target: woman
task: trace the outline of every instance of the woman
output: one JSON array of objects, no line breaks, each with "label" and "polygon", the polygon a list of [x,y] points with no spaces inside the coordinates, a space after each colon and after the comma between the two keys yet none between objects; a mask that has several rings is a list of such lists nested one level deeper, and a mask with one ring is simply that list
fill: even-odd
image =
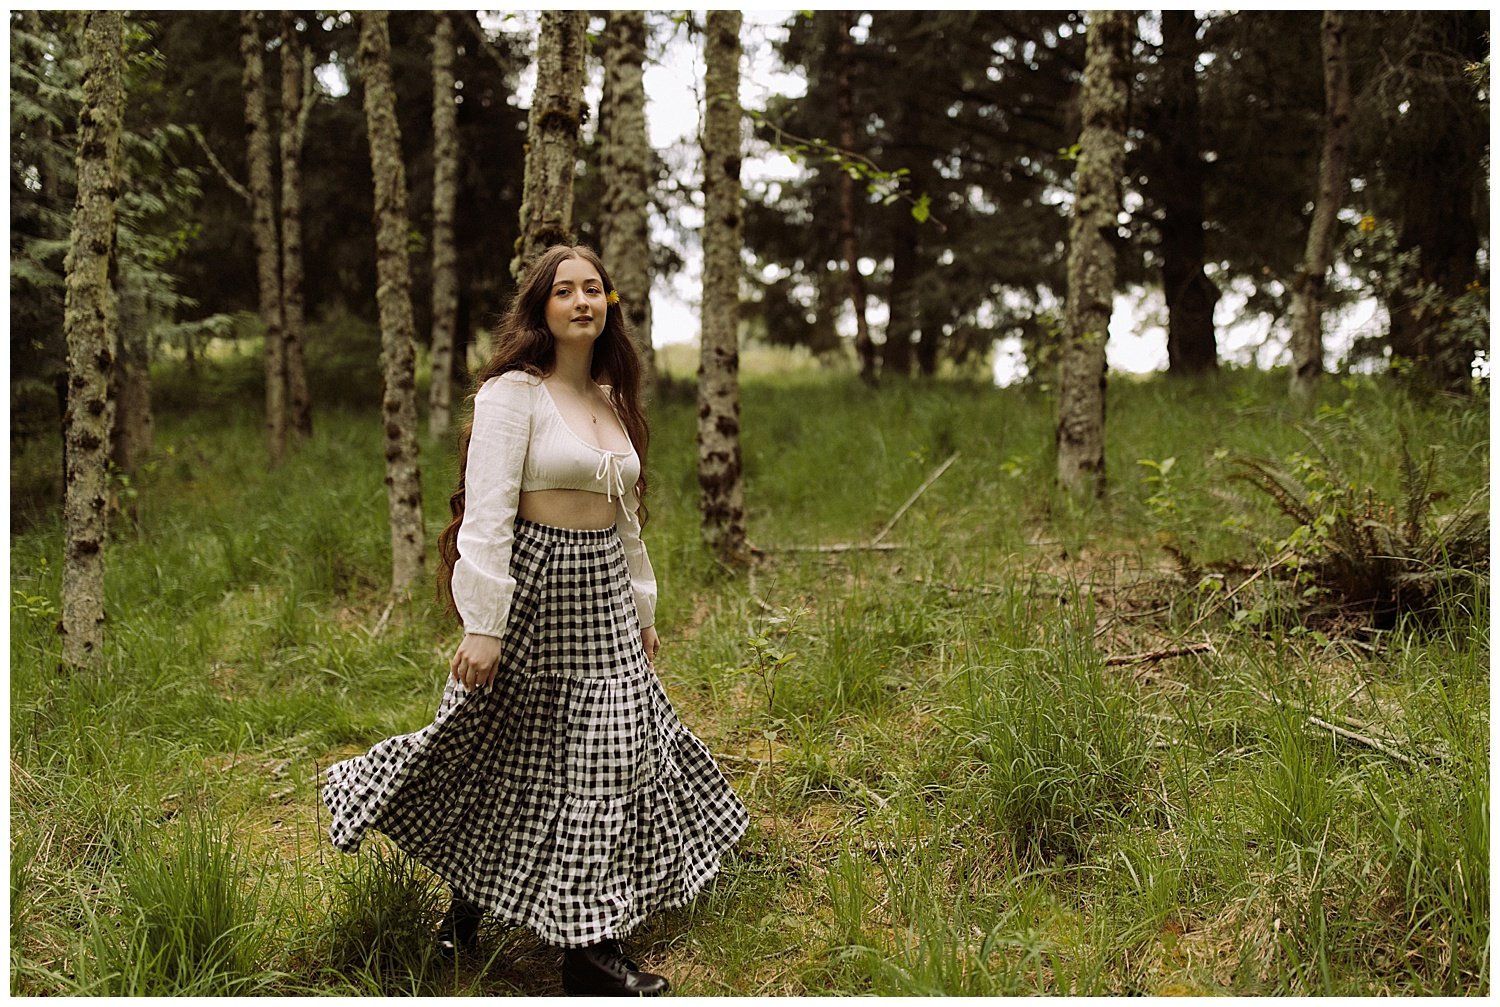
[{"label": "woman", "polygon": [[639,361],[607,274],[596,253],[585,247],[556,246],[538,256],[497,333],[495,354],[479,375],[473,419],[460,447],[460,482],[452,498],[453,521],[440,537],[440,582],[465,628],[434,723],[330,768],[323,795],[333,817],[330,835],[337,848],[354,853],[368,828],[378,829],[448,882],[455,894],[437,939],[444,954],[473,949],[482,913],[532,928],[544,941],[564,949],[562,979],[569,994],[659,994],[669,983],[635,966],[618,943],[651,912],[683,905],[718,871],[721,855],[743,834],[749,818],[702,743],[680,724],[654,673],[656,584],[641,534],[647,428],[639,405]]}]

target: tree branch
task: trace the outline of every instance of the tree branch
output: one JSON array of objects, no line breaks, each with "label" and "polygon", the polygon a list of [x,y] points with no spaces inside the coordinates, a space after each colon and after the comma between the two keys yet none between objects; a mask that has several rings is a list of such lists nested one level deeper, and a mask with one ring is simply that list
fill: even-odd
[{"label": "tree branch", "polygon": [[1170,648],[1144,653],[1107,657],[1103,664],[1107,667],[1159,661],[1165,659],[1212,651],[1216,650],[1210,642],[1182,647]]},{"label": "tree branch", "polygon": [[915,502],[959,457],[961,453],[955,452],[930,475],[877,534],[865,543],[838,543],[827,545],[795,545],[787,546],[751,547],[752,554],[762,554],[773,551],[835,553],[854,551],[888,551],[905,547],[899,545],[881,542],[884,537]]},{"label": "tree branch", "polygon": [[237,181],[222,164],[209,146],[201,131],[197,125],[190,125],[187,130],[193,137],[208,159],[211,165],[230,189],[247,203],[251,202],[251,196],[246,186]]},{"label": "tree branch", "polygon": [[[1410,768],[1417,768],[1418,763],[1410,757],[1395,749],[1391,742],[1355,732],[1331,723],[1303,709],[1291,707],[1305,717],[1307,723],[1332,733],[1337,736],[1372,749],[1400,762]],[[1278,707],[1292,706],[1278,697],[1269,695],[1246,683],[1250,690],[1266,702]],[[1422,752],[1422,757],[1441,761],[1447,758],[1445,754]]]},{"label": "tree branch", "polygon": [[302,99],[295,126],[294,143],[299,152],[303,150],[306,130],[313,104],[317,101],[320,92],[315,88],[314,71],[314,56],[310,47],[304,46],[302,50]]},{"label": "tree branch", "polygon": [[960,452],[955,452],[936,470],[927,479],[911,496],[879,532],[870,541],[872,545],[879,543],[913,504],[960,456]]}]

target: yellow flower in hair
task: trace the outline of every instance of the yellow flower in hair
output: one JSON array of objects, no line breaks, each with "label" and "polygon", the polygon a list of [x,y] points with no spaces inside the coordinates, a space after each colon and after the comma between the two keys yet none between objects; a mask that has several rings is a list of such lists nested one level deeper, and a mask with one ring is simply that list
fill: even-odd
[{"label": "yellow flower in hair", "polygon": [[609,305],[618,305],[620,302],[620,297],[617,289],[611,289],[607,295],[606,300]]}]

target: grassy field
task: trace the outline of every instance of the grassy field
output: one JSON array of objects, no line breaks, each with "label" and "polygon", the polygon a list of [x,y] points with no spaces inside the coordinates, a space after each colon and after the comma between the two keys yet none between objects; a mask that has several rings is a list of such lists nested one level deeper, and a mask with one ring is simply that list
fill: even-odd
[{"label": "grassy field", "polygon": [[[1282,377],[1236,372],[1197,384],[1118,380],[1110,387],[1110,494],[1100,505],[1074,506],[1051,490],[1051,398],[957,382],[894,385],[872,395],[844,375],[746,376],[743,421],[750,540],[762,551],[749,578],[727,576],[697,545],[693,405],[678,385],[654,411],[649,541],[662,588],[660,673],[682,717],[714,750],[755,820],[716,882],[690,907],[652,920],[626,944],[682,994],[1483,994],[1489,992],[1489,602],[1487,577],[1445,579],[1425,616],[1377,618],[1329,602],[1289,556],[1351,506],[1402,508],[1401,444],[1433,463],[1434,523],[1488,481],[1488,400],[1413,402],[1377,379],[1330,380],[1318,416],[1300,429],[1285,408]],[[355,858],[331,850],[315,788],[320,767],[430,720],[458,633],[427,596],[385,618],[388,538],[377,414],[353,408],[319,413],[316,436],[280,472],[266,474],[254,396],[159,417],[156,459],[121,494],[137,523],[122,519],[108,554],[109,643],[101,674],[59,674],[60,520],[48,503],[49,444],[13,451],[11,570],[11,992],[19,994],[556,994],[555,955],[526,932],[485,924],[482,961],[450,965],[428,957],[429,933],[446,904],[441,885],[375,839]],[[1326,522],[1303,527],[1231,475],[1248,455],[1300,472]],[[430,532],[442,527],[455,467],[448,445],[426,445],[423,471]],[[871,540],[934,470],[958,456],[883,538],[894,550],[798,551],[787,547]]]}]

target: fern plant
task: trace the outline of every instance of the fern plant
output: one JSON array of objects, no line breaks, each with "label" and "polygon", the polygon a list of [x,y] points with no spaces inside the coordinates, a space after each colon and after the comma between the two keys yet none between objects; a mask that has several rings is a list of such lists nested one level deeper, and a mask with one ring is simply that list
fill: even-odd
[{"label": "fern plant", "polygon": [[1427,615],[1435,610],[1442,599],[1488,575],[1489,514],[1486,490],[1479,490],[1454,511],[1439,514],[1434,504],[1447,496],[1435,487],[1436,458],[1431,453],[1419,464],[1401,437],[1401,498],[1393,503],[1351,479],[1310,434],[1313,454],[1295,453],[1284,464],[1265,459],[1237,458],[1233,478],[1250,485],[1295,523],[1291,533],[1275,542],[1277,553],[1293,556],[1300,562],[1288,565],[1340,609],[1366,612],[1376,627],[1390,626],[1403,614]]}]

